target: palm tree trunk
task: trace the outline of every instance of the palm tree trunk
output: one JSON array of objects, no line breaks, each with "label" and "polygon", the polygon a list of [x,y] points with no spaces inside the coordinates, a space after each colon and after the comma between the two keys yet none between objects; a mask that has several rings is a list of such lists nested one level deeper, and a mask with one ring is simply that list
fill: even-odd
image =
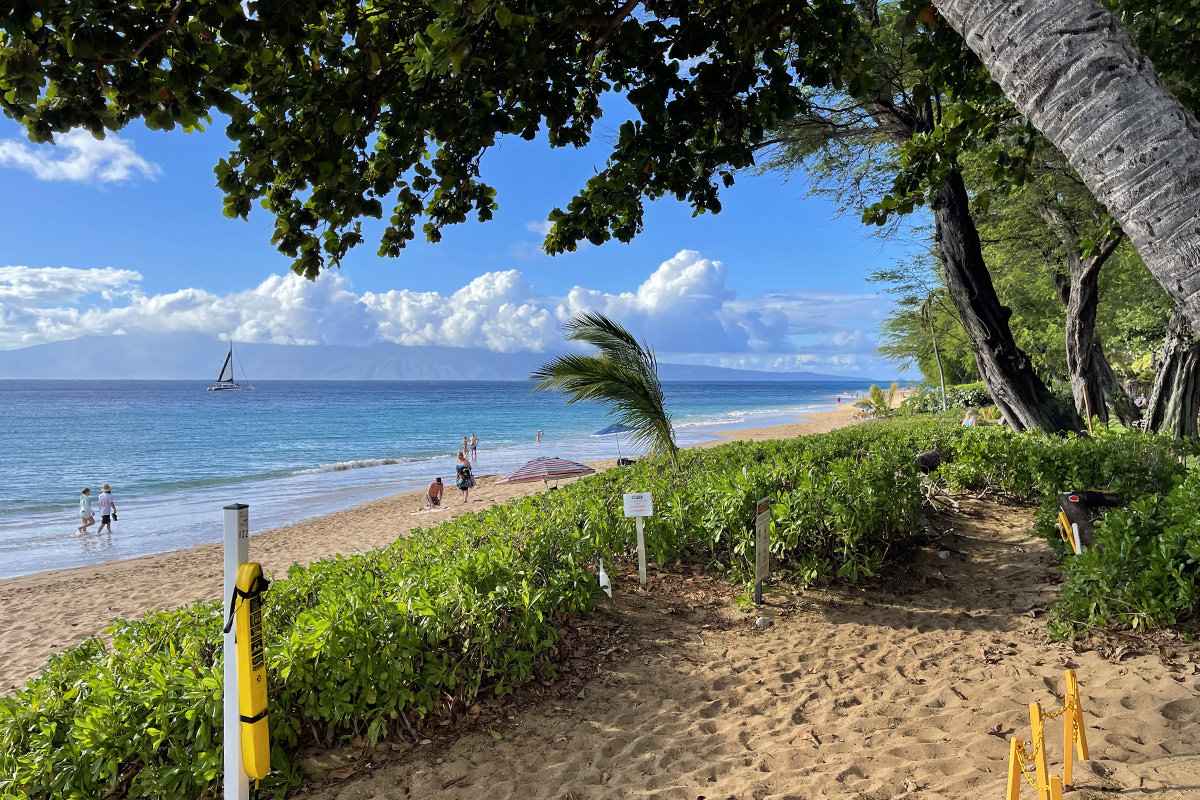
[{"label": "palm tree trunk", "polygon": [[1019,3],[1006,0],[934,0],[935,7],[984,63],[1010,100],[1064,155],[1092,193],[1118,221],[1153,274],[1195,329],[1200,327],[1200,125],[1165,86],[1118,20],[1095,0],[1034,0]]}]

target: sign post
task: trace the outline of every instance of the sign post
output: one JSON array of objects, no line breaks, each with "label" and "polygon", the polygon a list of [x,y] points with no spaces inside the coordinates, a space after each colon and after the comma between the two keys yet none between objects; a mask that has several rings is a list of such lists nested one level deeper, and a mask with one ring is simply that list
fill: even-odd
[{"label": "sign post", "polygon": [[755,571],[755,605],[762,605],[762,584],[769,576],[769,545],[770,523],[770,498],[763,498],[757,502],[755,524],[756,528]]},{"label": "sign post", "polygon": [[[241,732],[239,702],[236,639],[236,629],[232,627],[224,634],[223,711],[224,743],[223,747],[224,781],[224,800],[249,800],[249,780],[242,763]],[[248,504],[232,504],[224,507],[224,586],[223,605],[233,599],[239,565],[248,562]]]},{"label": "sign post", "polygon": [[644,537],[644,517],[653,515],[653,508],[652,495],[648,493],[629,493],[623,495],[624,507],[624,517],[635,517],[636,535],[639,564],[639,578],[640,584],[644,589],[647,585],[647,564]]}]

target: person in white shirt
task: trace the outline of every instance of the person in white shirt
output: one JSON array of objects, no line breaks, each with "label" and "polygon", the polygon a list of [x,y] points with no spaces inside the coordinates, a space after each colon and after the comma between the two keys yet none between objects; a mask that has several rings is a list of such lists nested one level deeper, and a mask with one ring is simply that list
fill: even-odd
[{"label": "person in white shirt", "polygon": [[105,483],[98,498],[98,507],[101,517],[100,525],[97,530],[97,533],[101,533],[107,528],[109,534],[112,534],[111,524],[111,520],[116,519],[116,508],[111,493],[111,486]]}]

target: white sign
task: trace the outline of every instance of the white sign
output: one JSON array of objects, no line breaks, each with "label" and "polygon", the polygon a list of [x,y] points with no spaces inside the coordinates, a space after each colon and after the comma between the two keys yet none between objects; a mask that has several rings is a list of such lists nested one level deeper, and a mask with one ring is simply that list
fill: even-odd
[{"label": "white sign", "polygon": [[653,516],[653,510],[652,495],[649,493],[630,493],[623,495],[624,505],[624,516],[629,517],[640,517]]},{"label": "white sign", "polygon": [[769,575],[769,544],[770,522],[770,501],[768,497],[758,501],[756,519],[756,581],[760,582],[767,579]]}]

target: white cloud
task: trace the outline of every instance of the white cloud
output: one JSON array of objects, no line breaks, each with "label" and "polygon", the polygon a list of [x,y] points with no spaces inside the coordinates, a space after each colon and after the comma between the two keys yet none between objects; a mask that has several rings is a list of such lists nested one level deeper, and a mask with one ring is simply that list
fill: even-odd
[{"label": "white cloud", "polygon": [[662,360],[733,366],[750,369],[839,371],[848,374],[881,374],[873,355],[873,323],[886,312],[887,301],[879,296],[777,292],[754,298],[738,298],[727,284],[726,265],[685,249],[661,264],[634,291],[612,294],[576,285],[563,297],[543,296],[516,270],[485,273],[450,294],[406,290],[356,293],[343,272],[328,272],[312,283],[290,273],[269,277],[254,288],[225,295],[192,288],[147,297],[140,289],[141,274],[119,269],[0,267],[0,350],[93,334],[192,331],[249,342],[366,346],[377,342],[481,348],[497,352],[564,350],[561,324],[580,311],[596,310],[613,317],[653,346]]},{"label": "white cloud", "polygon": [[74,130],[58,136],[56,144],[36,146],[16,139],[0,139],[0,165],[30,172],[41,180],[111,183],[128,180],[136,175],[154,180],[161,172],[160,168],[137,154],[132,144],[113,135],[98,140],[84,130]]},{"label": "white cloud", "polygon": [[525,226],[528,231],[539,235],[543,237],[548,236],[554,226],[549,220],[537,221],[528,221]]}]

